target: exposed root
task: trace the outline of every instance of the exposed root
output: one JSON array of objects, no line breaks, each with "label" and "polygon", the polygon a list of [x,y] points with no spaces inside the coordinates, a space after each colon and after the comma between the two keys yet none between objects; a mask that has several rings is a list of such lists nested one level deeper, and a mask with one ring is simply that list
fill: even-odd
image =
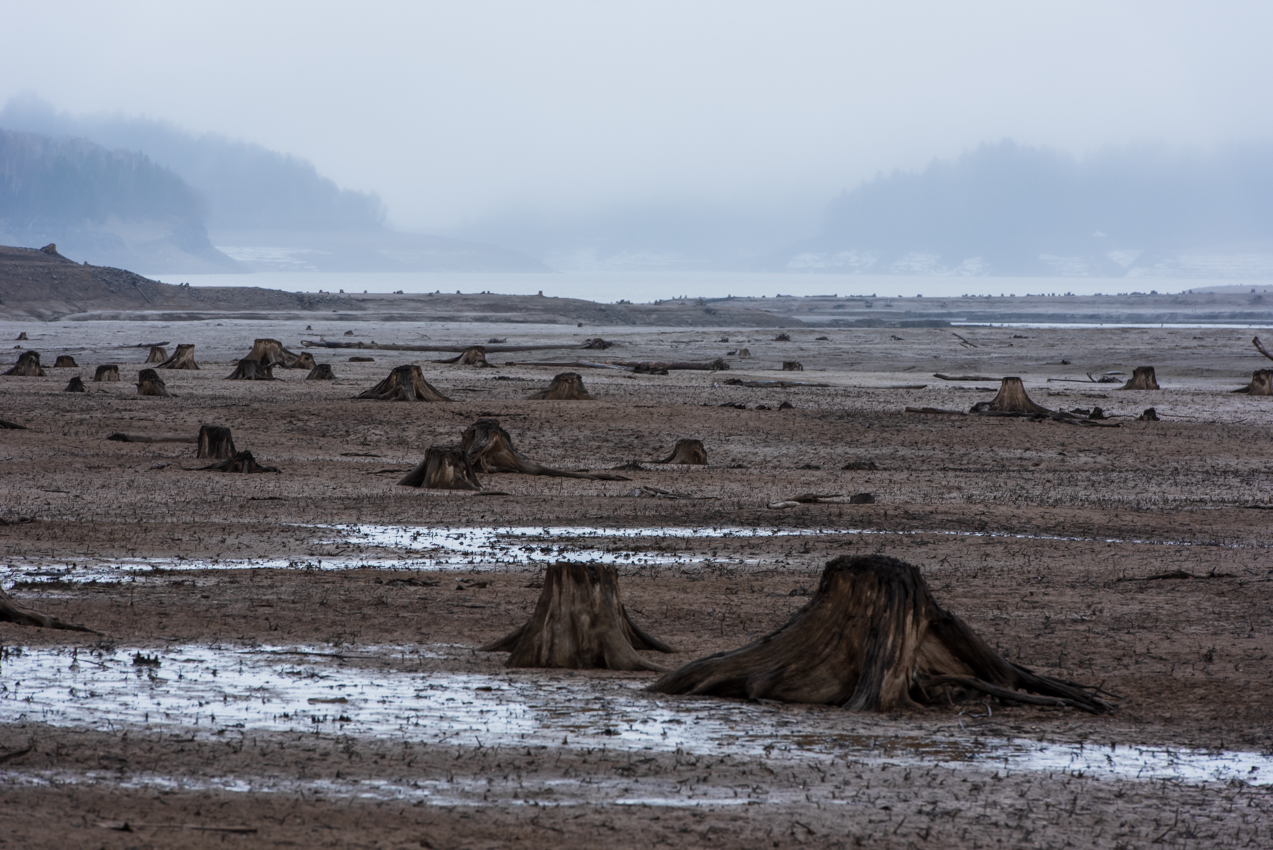
[{"label": "exposed root", "polygon": [[596,473],[572,472],[545,466],[525,458],[513,447],[510,435],[500,425],[499,420],[487,418],[479,420],[464,430],[461,447],[475,470],[480,473],[513,473],[594,480],[629,481],[627,477],[601,472]]}]

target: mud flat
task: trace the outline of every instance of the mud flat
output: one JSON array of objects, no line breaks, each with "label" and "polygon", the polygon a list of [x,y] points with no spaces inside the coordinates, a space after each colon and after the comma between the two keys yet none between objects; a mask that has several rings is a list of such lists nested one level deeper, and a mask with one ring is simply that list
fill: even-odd
[{"label": "mud flat", "polygon": [[[0,847],[217,846],[546,847],[645,846],[1268,846],[1273,802],[1273,543],[1273,399],[1231,393],[1266,363],[1245,329],[783,328],[684,329],[357,322],[292,318],[274,321],[0,323],[0,337],[42,353],[46,377],[0,377],[0,418],[27,428],[0,431],[0,585],[23,604],[96,629],[99,635],[0,625]],[[546,566],[559,560],[615,565],[632,619],[677,650],[650,660],[672,667],[774,631],[808,600],[829,558],[880,551],[917,565],[936,596],[1006,657],[1048,675],[1098,684],[1119,697],[1106,716],[982,700],[886,715],[851,714],[838,708],[647,694],[655,674],[505,669],[503,654],[475,650],[527,620]],[[470,423],[494,416],[529,458],[567,470],[618,473],[628,481],[481,474],[490,495],[396,486],[430,446],[455,444]],[[306,338],[409,344],[575,344],[598,335],[617,344],[609,350],[487,354],[495,369],[439,364],[449,354],[304,348]],[[1102,409],[1113,428],[1013,418],[905,413],[906,407],[966,411],[1012,374],[1048,409]],[[275,368],[273,381],[226,381],[255,339],[269,337],[333,365],[335,381],[305,381],[306,371]],[[199,470],[194,441],[202,423],[230,427],[236,446],[281,472],[239,476]],[[194,343],[200,370],[162,370],[171,397],[138,397],[134,384],[152,343]],[[409,362],[451,402],[407,404],[353,398]],[[588,366],[507,365],[528,360],[727,361],[729,370],[645,374]],[[526,398],[563,370],[581,372],[593,401],[533,401]],[[1153,364],[1160,391],[1126,391],[1087,379]],[[659,465],[682,437],[703,440],[708,466]],[[188,436],[188,442],[110,442],[113,433]],[[121,382],[92,382],[97,365],[118,364]],[[832,500],[768,508],[807,492]],[[72,375],[84,377],[87,393],[62,392]],[[49,368],[59,353],[74,355],[77,368]]]}]

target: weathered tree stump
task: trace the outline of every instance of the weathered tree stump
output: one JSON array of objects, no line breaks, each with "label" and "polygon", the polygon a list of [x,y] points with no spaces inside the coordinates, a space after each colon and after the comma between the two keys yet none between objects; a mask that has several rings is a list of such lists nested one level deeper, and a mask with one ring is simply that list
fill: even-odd
[{"label": "weathered tree stump", "polygon": [[748,348],[742,348],[738,350],[738,356],[741,358],[749,358],[752,356]]},{"label": "weathered tree stump", "polygon": [[228,458],[217,463],[201,468],[202,471],[215,471],[231,473],[240,473],[244,474],[257,473],[279,472],[279,468],[258,464],[250,451],[236,452]]},{"label": "weathered tree stump", "polygon": [[1001,382],[1001,386],[995,398],[989,402],[980,402],[971,407],[971,413],[1037,414],[1050,415],[1052,411],[1035,403],[1029,398],[1019,377],[1004,377]]},{"label": "weathered tree stump", "polygon": [[470,366],[482,368],[494,368],[486,359],[485,347],[480,346],[473,346],[466,349],[460,354],[453,358],[435,362],[451,365]]},{"label": "weathered tree stump", "polygon": [[151,346],[150,351],[145,363],[164,363],[169,357],[167,349],[162,346]]},{"label": "weathered tree stump", "polygon": [[138,395],[147,396],[169,397],[171,395],[167,389],[165,384],[154,369],[142,369],[138,377]]},{"label": "weathered tree stump", "polygon": [[394,367],[388,377],[371,389],[360,394],[355,398],[391,401],[447,402],[452,401],[426,381],[418,364]]},{"label": "weathered tree stump", "polygon": [[272,366],[263,360],[257,360],[249,357],[241,359],[236,366],[235,370],[226,378],[230,380],[274,380],[272,373]]},{"label": "weathered tree stump", "polygon": [[102,364],[97,366],[93,378],[93,382],[120,382],[120,377],[119,370],[117,364]]},{"label": "weathered tree stump", "polygon": [[782,371],[803,371],[803,367],[801,363],[797,361],[783,361],[782,366]]},{"label": "weathered tree stump", "polygon": [[592,400],[591,396],[584,387],[581,375],[573,372],[567,372],[556,375],[547,389],[531,394],[527,399],[540,400]]},{"label": "weathered tree stump", "polygon": [[54,368],[76,368],[79,366],[72,355],[57,355],[54,365]]},{"label": "weathered tree stump", "polygon": [[774,339],[774,341],[785,342],[791,341],[790,335],[786,333],[779,333]]},{"label": "weathered tree stump", "polygon": [[293,369],[303,369],[312,370],[316,365],[313,355],[308,352],[303,352],[295,356],[294,361],[284,364],[284,368]]},{"label": "weathered tree stump", "polygon": [[75,376],[70,379],[64,391],[65,392],[71,392],[86,393],[86,388],[84,382],[80,376]]},{"label": "weathered tree stump", "polygon": [[588,350],[604,350],[613,347],[616,343],[599,338],[589,338],[580,348]]},{"label": "weathered tree stump", "polygon": [[1252,373],[1251,381],[1249,385],[1233,391],[1235,393],[1244,393],[1255,396],[1273,396],[1273,370],[1257,370]]},{"label": "weathered tree stump", "polygon": [[1037,674],[1000,656],[959,618],[939,607],[917,568],[894,558],[872,554],[864,557],[841,556],[827,563],[815,596],[777,631],[746,646],[693,661],[657,680],[649,690],[671,694],[691,694],[844,706],[848,710],[885,712],[985,694],[1006,702],[1075,707],[1098,714],[1113,707],[1098,697],[1099,689]]},{"label": "weathered tree stump", "polygon": [[665,670],[637,655],[641,649],[672,653],[671,647],[650,636],[632,622],[620,599],[616,568],[612,565],[568,563],[556,563],[548,567],[539,601],[529,622],[505,637],[480,648],[484,652],[509,651],[506,667],[631,670]]},{"label": "weathered tree stump", "polygon": [[9,622],[18,625],[25,625],[46,628],[77,631],[97,634],[101,633],[85,626],[64,621],[56,617],[35,611],[20,604],[2,588],[0,588],[0,622]]},{"label": "weathered tree stump", "polygon": [[655,463],[666,464],[707,465],[707,455],[702,441],[695,439],[681,439],[676,442],[671,455],[667,458]]},{"label": "weathered tree stump", "polygon": [[306,380],[334,380],[335,376],[331,366],[328,364],[316,364],[306,377]]},{"label": "weathered tree stump", "polygon": [[230,427],[203,424],[200,428],[198,439],[196,458],[205,459],[225,459],[233,457],[236,453]]},{"label": "weathered tree stump", "polygon": [[156,368],[169,369],[198,370],[200,368],[194,358],[195,344],[179,344],[172,355],[166,360],[159,364]]},{"label": "weathered tree stump", "polygon": [[1141,366],[1135,368],[1131,379],[1126,382],[1123,387],[1118,388],[1124,390],[1159,390],[1160,388],[1156,380],[1154,367],[1146,366]]},{"label": "weathered tree stump", "polygon": [[1144,410],[1141,415],[1137,419],[1137,421],[1160,421],[1160,419],[1156,412],[1155,408],[1151,407]]},{"label": "weathered tree stump", "polygon": [[29,340],[27,332],[23,331],[16,337],[16,341],[25,341]]},{"label": "weathered tree stump", "polygon": [[460,446],[433,446],[428,449],[424,460],[406,476],[398,482],[399,485],[435,489],[464,490],[482,490],[481,486],[471,462]]},{"label": "weathered tree stump", "polygon": [[498,420],[487,418],[479,420],[465,430],[462,437],[461,447],[476,471],[483,473],[514,473],[593,480],[629,481],[629,478],[609,473],[594,473],[572,472],[545,466],[525,458],[513,447],[510,435],[500,425]]},{"label": "weathered tree stump", "polygon": [[32,350],[21,352],[15,365],[3,374],[7,376],[34,377],[46,376],[46,371],[40,366],[40,354]]}]

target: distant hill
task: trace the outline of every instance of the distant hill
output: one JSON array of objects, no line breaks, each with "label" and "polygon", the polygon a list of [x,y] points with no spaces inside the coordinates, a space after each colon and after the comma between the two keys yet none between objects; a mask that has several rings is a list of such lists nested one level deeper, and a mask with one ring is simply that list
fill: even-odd
[{"label": "distant hill", "polygon": [[937,160],[921,172],[883,175],[839,196],[828,208],[822,236],[788,247],[767,265],[778,270],[835,272],[1127,276],[1266,276],[1273,273],[1273,145],[1234,146],[1206,154],[1172,154],[1150,149],[1113,150],[1078,159],[1054,151],[1007,142],[979,147],[953,160]]}]

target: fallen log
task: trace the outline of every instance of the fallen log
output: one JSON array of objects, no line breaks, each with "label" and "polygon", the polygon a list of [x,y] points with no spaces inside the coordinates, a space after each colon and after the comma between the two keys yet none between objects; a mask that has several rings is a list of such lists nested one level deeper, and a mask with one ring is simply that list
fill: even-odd
[{"label": "fallen log", "polygon": [[1255,336],[1252,341],[1257,350],[1266,357],[1273,361],[1273,355],[1261,342],[1258,336]]},{"label": "fallen log", "polygon": [[734,378],[725,379],[722,383],[726,385],[759,388],[780,388],[803,387],[832,387],[832,384],[821,382],[812,382],[777,380],[746,380]]},{"label": "fallen log", "polygon": [[249,450],[235,453],[228,458],[219,462],[199,469],[199,471],[212,471],[247,474],[258,473],[276,473],[281,472],[278,468],[257,463]]},{"label": "fallen log", "polygon": [[992,377],[986,376],[967,375],[959,376],[950,376],[939,373],[934,373],[934,377],[942,380],[949,381],[992,381],[997,379]]},{"label": "fallen log", "polygon": [[932,407],[922,407],[918,408],[909,406],[905,408],[905,412],[910,413],[937,415],[950,415],[963,416],[967,415],[966,411],[934,408]]},{"label": "fallen log", "polygon": [[45,614],[26,607],[18,602],[0,586],[0,622],[9,622],[18,625],[25,625],[45,628],[76,631],[100,635],[102,633],[82,625],[64,621],[54,616]]},{"label": "fallen log", "polygon": [[116,432],[109,435],[106,439],[110,441],[137,443],[182,442],[197,442],[198,438],[187,434],[171,434],[151,435],[133,434],[122,432]]},{"label": "fallen log", "polygon": [[[461,345],[431,345],[381,344],[373,342],[347,342],[322,340],[318,341],[303,340],[302,345],[306,347],[314,347],[338,349],[361,349],[393,351],[462,353],[473,346]],[[608,347],[613,344],[594,345],[594,339],[583,343],[520,345],[489,345],[482,346],[487,354],[544,350],[561,350],[566,349],[587,350]]]}]

